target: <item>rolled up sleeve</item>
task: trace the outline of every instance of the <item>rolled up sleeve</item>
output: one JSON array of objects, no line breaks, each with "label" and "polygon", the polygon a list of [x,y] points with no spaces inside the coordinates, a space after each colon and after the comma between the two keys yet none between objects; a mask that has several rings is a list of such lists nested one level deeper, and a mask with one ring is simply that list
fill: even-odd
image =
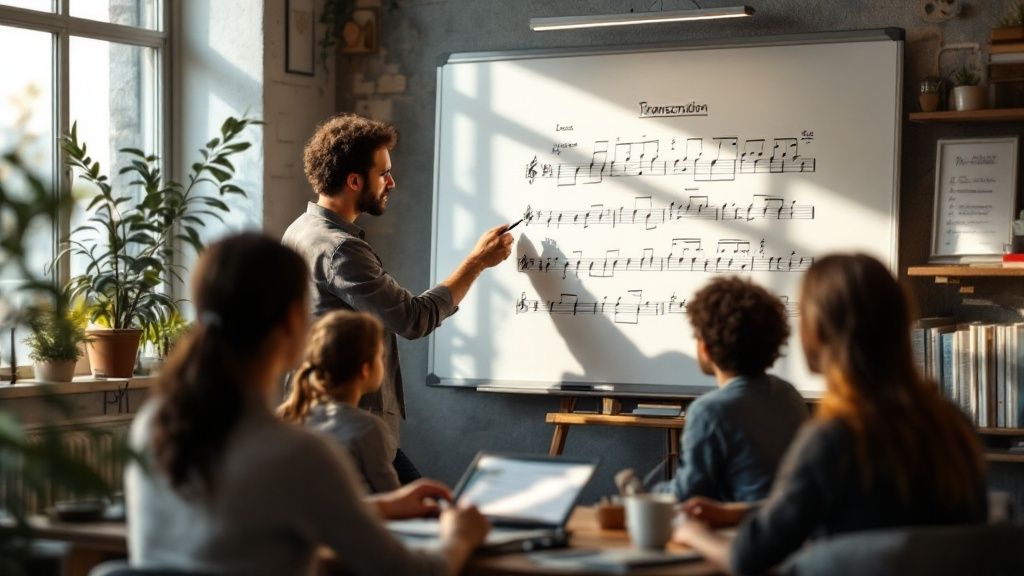
[{"label": "rolled up sleeve", "polygon": [[330,290],[353,309],[374,314],[380,319],[386,329],[406,339],[416,339],[428,335],[456,310],[450,290],[446,286],[438,285],[418,295],[404,288],[389,274],[385,271],[369,244],[359,239],[350,238],[342,241],[333,254],[330,266],[333,273],[329,279]]}]

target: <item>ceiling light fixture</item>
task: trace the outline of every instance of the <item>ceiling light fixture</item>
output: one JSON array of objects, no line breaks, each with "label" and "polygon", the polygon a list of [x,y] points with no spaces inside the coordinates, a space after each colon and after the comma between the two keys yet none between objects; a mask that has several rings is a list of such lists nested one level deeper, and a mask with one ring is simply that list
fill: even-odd
[{"label": "ceiling light fixture", "polygon": [[751,7],[743,5],[727,7],[617,14],[530,18],[530,28],[534,31],[542,31],[646,24],[744,17],[752,16],[755,10]]}]

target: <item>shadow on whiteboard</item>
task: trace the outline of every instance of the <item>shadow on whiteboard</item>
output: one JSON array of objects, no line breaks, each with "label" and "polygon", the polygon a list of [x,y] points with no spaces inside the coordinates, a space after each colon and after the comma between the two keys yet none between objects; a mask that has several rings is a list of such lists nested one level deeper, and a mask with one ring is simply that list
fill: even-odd
[{"label": "shadow on whiteboard", "polygon": [[[649,356],[619,327],[617,317],[625,317],[625,324],[632,324],[631,317],[639,321],[645,310],[643,301],[627,305],[629,312],[619,311],[616,302],[598,303],[601,299],[585,287],[582,282],[573,283],[571,288],[576,303],[593,303],[593,309],[586,311],[570,309],[575,304],[566,304],[563,295],[567,287],[565,281],[550,282],[556,274],[527,274],[539,301],[546,302],[552,323],[579,366],[583,367],[584,373],[563,372],[560,382],[622,382],[619,377],[625,368],[632,373],[631,381],[639,383],[657,381],[653,378],[647,380],[644,375],[678,375],[679,380],[673,384],[714,386],[713,379],[702,375],[694,358],[682,352],[672,351]],[[567,262],[568,258],[553,240],[542,241],[540,253],[531,240],[524,235],[517,242],[516,258],[535,258],[550,261]],[[687,331],[680,329],[678,336],[681,340],[677,348],[684,348]],[[686,326],[685,315],[680,314],[681,328]]]}]

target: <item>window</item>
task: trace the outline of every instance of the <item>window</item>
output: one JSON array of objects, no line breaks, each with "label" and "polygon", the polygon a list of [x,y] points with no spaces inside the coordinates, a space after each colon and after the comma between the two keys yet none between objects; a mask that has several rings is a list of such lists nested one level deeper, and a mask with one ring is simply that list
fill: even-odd
[{"label": "window", "polygon": [[[31,232],[28,243],[30,268],[41,274],[56,255],[58,238],[64,238],[84,217],[83,196],[93,192],[66,178],[66,171],[61,168],[58,140],[77,121],[79,139],[87,143],[93,158],[99,161],[104,172],[114,180],[122,163],[117,151],[128,146],[161,155],[166,169],[169,165],[166,124],[170,67],[167,4],[160,0],[0,0],[0,86],[0,154],[16,150],[25,163],[57,194],[71,195],[77,201],[70,217]],[[0,326],[0,375],[10,372],[12,357],[20,367],[30,364],[24,344],[24,330]],[[24,280],[9,270],[0,277],[0,323],[4,322],[2,310],[21,307],[17,290]],[[61,284],[82,268],[79,262],[59,261],[53,281]],[[0,173],[16,193],[19,183]]]}]

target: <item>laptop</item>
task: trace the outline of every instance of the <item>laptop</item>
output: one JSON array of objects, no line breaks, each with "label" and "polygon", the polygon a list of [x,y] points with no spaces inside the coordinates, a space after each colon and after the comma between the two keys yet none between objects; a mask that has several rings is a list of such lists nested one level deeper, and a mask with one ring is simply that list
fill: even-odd
[{"label": "laptop", "polygon": [[[458,484],[453,495],[454,502],[459,506],[474,505],[491,521],[492,528],[481,548],[492,549],[517,544],[527,547],[551,547],[564,544],[565,536],[564,528],[582,491],[594,474],[598,461],[534,455],[479,452]],[[388,521],[388,529],[411,545],[428,547],[439,540],[439,520],[434,518]]]}]

